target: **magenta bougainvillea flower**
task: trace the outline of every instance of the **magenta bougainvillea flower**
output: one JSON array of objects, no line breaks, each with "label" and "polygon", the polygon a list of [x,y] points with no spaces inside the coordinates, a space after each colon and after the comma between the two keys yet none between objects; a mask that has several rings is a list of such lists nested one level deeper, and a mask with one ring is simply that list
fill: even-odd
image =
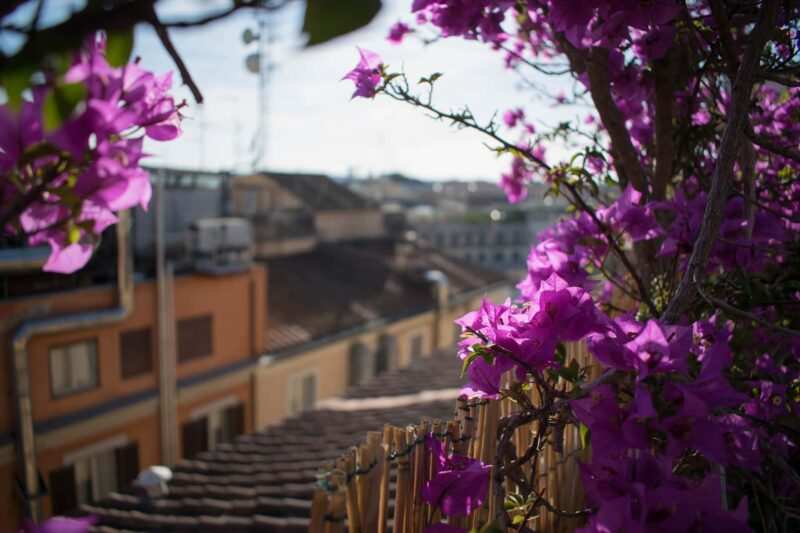
[{"label": "magenta bougainvillea flower", "polygon": [[380,83],[382,79],[380,69],[382,62],[380,56],[376,53],[362,48],[358,48],[360,59],[356,67],[345,75],[342,79],[352,80],[356,88],[351,98],[359,97],[370,98],[375,96],[377,87]]},{"label": "magenta bougainvillea flower", "polygon": [[[56,88],[46,84],[33,87],[32,99],[24,101],[18,114],[5,105],[0,106],[0,168],[4,182],[0,192],[3,205],[11,205],[18,196],[32,189],[40,179],[48,180],[43,193],[20,213],[15,227],[3,228],[10,233],[22,231],[31,245],[48,244],[52,252],[43,270],[64,273],[74,272],[84,266],[90,258],[101,233],[116,221],[116,212],[138,206],[146,208],[152,195],[148,173],[141,166],[144,136],[159,141],[173,140],[181,133],[179,108],[169,93],[172,83],[171,73],[157,76],[134,63],[120,67],[110,67],[105,56],[105,38],[100,34],[87,42],[63,77],[63,82],[85,86],[86,96],[81,106],[54,129],[44,128],[44,102]],[[12,175],[17,185],[10,188]]]},{"label": "magenta bougainvillea flower", "polygon": [[96,517],[90,516],[88,517],[75,518],[59,517],[54,517],[49,519],[38,525],[31,522],[25,523],[20,533],[89,533],[91,526],[97,522]]},{"label": "magenta bougainvillea flower", "polygon": [[430,525],[425,528],[424,533],[466,533],[466,529],[443,523],[438,523],[436,524]]},{"label": "magenta bougainvillea flower", "polygon": [[482,504],[488,491],[489,479],[489,467],[478,460],[455,454],[448,454],[442,442],[430,435],[425,438],[426,451],[431,454],[434,472],[431,480],[426,483],[422,489],[421,496],[424,501],[441,510],[445,516],[467,516]]},{"label": "magenta bougainvillea flower", "polygon": [[407,34],[414,31],[406,24],[402,22],[396,22],[390,29],[387,38],[388,41],[393,44],[400,44],[403,40]]}]

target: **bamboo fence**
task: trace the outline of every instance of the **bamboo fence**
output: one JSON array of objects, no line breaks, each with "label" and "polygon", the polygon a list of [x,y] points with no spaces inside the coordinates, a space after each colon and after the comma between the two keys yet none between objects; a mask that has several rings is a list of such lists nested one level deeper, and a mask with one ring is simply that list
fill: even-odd
[{"label": "bamboo fence", "polygon": [[[402,428],[385,425],[382,431],[369,432],[364,442],[351,448],[333,464],[329,465],[322,471],[312,503],[310,533],[422,533],[426,526],[439,518],[437,512],[421,500],[420,491],[432,474],[431,458],[424,445],[424,436],[432,433],[459,453],[492,465],[495,456],[498,423],[501,417],[512,414],[516,408],[511,400],[488,401],[462,400],[457,401],[455,417],[446,421],[424,419],[418,424]],[[580,510],[583,500],[577,461],[588,459],[588,451],[582,448],[577,428],[570,426],[565,429],[560,444],[550,441],[538,459],[538,492],[556,507],[568,511]],[[559,517],[543,508],[527,522],[528,527],[538,532],[567,533],[582,525],[577,519]],[[448,523],[469,529],[489,521],[495,514],[494,483],[490,483],[489,492],[482,507],[467,517],[450,517]],[[573,359],[596,375],[597,369],[591,367],[592,361],[583,343],[567,345],[568,361]],[[528,425],[518,429],[513,438],[518,457],[527,449],[533,437],[534,426]],[[506,480],[506,493],[515,491],[513,484]],[[531,465],[525,465],[527,475],[531,474]],[[531,399],[536,402],[535,391]]]}]

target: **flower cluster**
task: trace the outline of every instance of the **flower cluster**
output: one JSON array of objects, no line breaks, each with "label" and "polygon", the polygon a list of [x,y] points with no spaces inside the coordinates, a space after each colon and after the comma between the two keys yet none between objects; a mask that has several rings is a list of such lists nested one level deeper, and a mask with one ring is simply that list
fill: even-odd
[{"label": "flower cluster", "polygon": [[[0,106],[0,200],[3,206],[20,206],[16,212],[4,213],[7,233],[24,235],[30,245],[49,244],[51,253],[44,270],[69,274],[87,264],[102,230],[116,222],[115,213],[138,205],[146,209],[151,195],[149,176],[141,166],[144,137],[165,142],[180,135],[180,116],[178,107],[169,93],[172,83],[171,73],[159,77],[141,68],[137,61],[121,67],[111,67],[105,58],[105,38],[100,34],[88,43],[61,79],[33,87],[31,98],[23,102],[17,113],[7,105]],[[57,123],[53,125],[50,110],[54,102],[63,102],[68,94],[77,91],[83,95]]]},{"label": "flower cluster", "polygon": [[425,445],[426,453],[430,455],[433,469],[431,479],[423,486],[421,494],[422,500],[441,510],[445,516],[467,516],[480,507],[487,495],[489,483],[489,467],[477,460],[453,453],[448,453],[444,444],[432,435],[428,435],[425,439]]},{"label": "flower cluster", "polygon": [[360,58],[359,62],[356,67],[345,75],[342,79],[352,80],[356,88],[351,98],[359,97],[370,98],[375,96],[376,90],[382,79],[381,71],[382,61],[379,55],[371,51],[359,48],[358,50]]},{"label": "flower cluster", "polygon": [[[569,424],[579,425],[593,456],[581,469],[589,507],[584,532],[746,530],[760,520],[766,530],[796,528],[797,507],[785,502],[799,502],[797,421],[800,414],[800,290],[800,152],[800,90],[796,75],[800,59],[800,7],[767,1],[754,3],[747,17],[725,5],[704,0],[601,0],[593,3],[558,0],[414,0],[411,7],[421,31],[484,42],[503,55],[504,64],[526,78],[563,71],[573,83],[573,94],[546,95],[558,105],[589,100],[597,107],[582,120],[534,127],[530,110],[503,102],[502,125],[492,119],[485,127],[471,114],[438,113],[431,102],[410,96],[408,87],[392,92],[392,74],[384,74],[382,91],[463,126],[489,135],[497,152],[511,155],[510,168],[499,181],[511,203],[525,199],[531,182],[542,176],[551,194],[563,197],[574,212],[539,234],[530,251],[518,298],[497,305],[487,301],[457,321],[463,332],[458,351],[467,380],[463,393],[469,397],[510,398],[549,436]],[[731,81],[773,6],[776,10],[743,120],[745,124],[731,170],[724,170],[723,148],[736,102]],[[584,342],[603,376],[591,382],[592,369],[568,366],[565,343]],[[544,157],[545,144],[562,140],[580,151],[562,161]],[[542,405],[528,405],[527,392],[535,388]],[[372,96],[380,78],[368,79],[365,95]],[[691,299],[676,298],[689,282]],[[470,482],[454,478],[453,491]],[[455,531],[449,525],[436,524],[437,531]],[[399,25],[394,42],[408,31]],[[526,495],[540,503],[535,491]]]}]

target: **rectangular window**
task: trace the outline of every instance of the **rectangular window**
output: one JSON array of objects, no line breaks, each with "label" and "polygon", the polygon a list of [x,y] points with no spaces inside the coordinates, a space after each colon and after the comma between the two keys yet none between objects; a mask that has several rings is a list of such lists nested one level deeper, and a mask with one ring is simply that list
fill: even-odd
[{"label": "rectangular window", "polygon": [[97,349],[97,339],[91,339],[51,348],[49,352],[51,387],[53,398],[96,388],[98,384]]},{"label": "rectangular window", "polygon": [[209,446],[212,450],[217,444],[231,442],[238,436],[244,433],[244,404],[237,404],[211,413],[208,418],[210,426],[209,431],[210,438]]},{"label": "rectangular window", "polygon": [[412,337],[411,342],[410,349],[411,359],[416,360],[421,358],[423,354],[423,342],[424,340],[423,335],[419,334]]},{"label": "rectangular window", "polygon": [[121,370],[122,378],[126,379],[152,372],[153,366],[153,357],[151,328],[147,327],[139,329],[122,332],[120,335],[120,344]]},{"label": "rectangular window", "polygon": [[312,409],[316,403],[317,393],[317,377],[316,373],[311,372],[303,374],[292,376],[289,381],[289,407],[289,415],[291,416],[304,411]]},{"label": "rectangular window", "polygon": [[213,351],[213,338],[212,329],[213,323],[211,314],[179,320],[177,324],[177,337],[178,361],[183,362],[212,355]]},{"label": "rectangular window", "polygon": [[208,417],[202,417],[195,420],[183,424],[182,429],[182,437],[183,459],[190,459],[196,456],[196,455],[209,449]]},{"label": "rectangular window", "polygon": [[364,343],[360,342],[355,342],[350,348],[348,366],[348,385],[351,386],[362,384],[375,375],[375,367],[376,357]]},{"label": "rectangular window", "polygon": [[123,445],[101,450],[77,457],[68,464],[50,473],[50,491],[53,514],[57,515],[69,513],[84,504],[90,504],[104,498],[111,492],[127,490],[138,473],[138,445],[134,442]]}]

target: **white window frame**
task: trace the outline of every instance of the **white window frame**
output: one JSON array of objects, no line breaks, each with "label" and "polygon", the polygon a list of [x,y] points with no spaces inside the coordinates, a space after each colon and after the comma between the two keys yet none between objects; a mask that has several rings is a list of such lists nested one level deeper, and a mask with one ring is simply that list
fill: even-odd
[{"label": "white window frame", "polygon": [[[52,398],[57,399],[84,392],[100,387],[99,348],[98,338],[94,337],[52,346],[48,350],[48,357],[50,388]],[[65,386],[57,389],[56,384],[57,382],[56,377],[57,367],[54,363],[55,359],[61,358],[62,369],[67,369],[71,377],[58,380],[63,381],[72,380],[71,374],[72,356],[71,350],[80,345],[89,345],[94,347],[93,360],[89,362],[92,372],[92,379],[90,383],[78,386]]]},{"label": "white window frame", "polygon": [[92,491],[91,500],[98,501],[108,494],[101,492],[101,485],[99,481],[103,475],[100,466],[100,461],[103,455],[112,454],[114,467],[109,475],[114,475],[114,485],[116,485],[116,461],[115,450],[129,444],[132,440],[126,435],[118,435],[85,447],[64,456],[63,461],[64,466],[72,465],[74,469],[76,497],[80,505],[89,503],[87,495],[83,493],[81,486],[82,482],[91,481]]},{"label": "white window frame", "polygon": [[[287,416],[293,416],[303,412],[314,408],[319,399],[320,374],[318,369],[310,369],[290,375],[287,380],[286,403],[286,408]],[[293,400],[296,390],[302,404],[303,399],[303,382],[308,377],[314,377],[314,401],[312,405],[308,407],[301,405],[297,408],[293,405]]]},{"label": "white window frame", "polygon": [[217,445],[227,441],[217,440],[218,431],[224,427],[223,418],[225,411],[229,408],[243,403],[239,396],[231,395],[200,407],[191,411],[189,419],[193,421],[203,418],[206,419],[208,442],[208,449],[213,450]]}]

